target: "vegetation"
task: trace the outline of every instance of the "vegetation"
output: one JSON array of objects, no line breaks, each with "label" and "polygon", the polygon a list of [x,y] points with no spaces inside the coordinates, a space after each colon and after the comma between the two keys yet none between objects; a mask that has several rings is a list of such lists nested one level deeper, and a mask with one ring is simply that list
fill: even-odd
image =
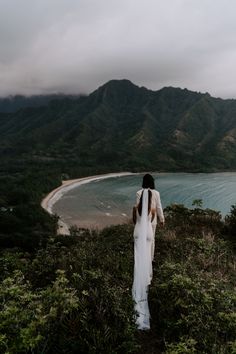
[{"label": "vegetation", "polygon": [[143,333],[136,330],[133,319],[133,306],[131,294],[133,271],[133,225],[123,225],[107,228],[99,233],[86,230],[73,230],[73,236],[50,237],[45,247],[39,249],[33,253],[17,250],[3,250],[0,259],[2,265],[0,295],[1,299],[0,324],[0,349],[6,353],[167,353],[235,353],[236,345],[236,311],[235,276],[236,258],[230,241],[221,236],[224,225],[218,212],[198,208],[190,210],[180,205],[174,205],[166,208],[167,226],[163,229],[158,230],[156,237],[156,251],[154,263],[154,276],[149,293],[149,299],[151,315],[151,330]]},{"label": "vegetation", "polygon": [[[155,167],[164,170],[192,170],[236,169],[235,118],[235,100],[225,101],[185,90],[169,88],[154,92],[139,88],[126,80],[109,82],[87,97],[60,98],[49,103],[43,97],[30,101],[18,97],[12,107],[8,100],[0,103],[4,108],[0,114],[1,158],[0,173],[0,352],[5,354],[98,353],[167,353],[236,354],[235,236],[236,232],[236,205],[232,206],[230,214],[223,221],[219,212],[202,208],[201,200],[193,201],[193,210],[181,205],[172,205],[165,209],[166,227],[157,231],[153,281],[150,287],[149,298],[151,317],[151,331],[139,332],[135,326],[131,291],[133,276],[133,228],[131,224],[111,227],[98,232],[73,228],[70,236],[56,236],[57,218],[49,216],[39,205],[44,195],[61,184],[62,179],[80,177],[101,173],[123,170],[139,171]],[[27,104],[32,107],[15,110]]]},{"label": "vegetation", "polygon": [[26,250],[31,251],[41,245],[46,243],[49,236],[55,234],[57,226],[57,222],[56,218],[51,218],[40,206],[40,202],[44,193],[60,184],[60,181],[55,173],[50,174],[50,170],[45,173],[45,168],[35,166],[34,170],[30,168],[25,172],[24,167],[19,168],[13,161],[15,171],[11,171],[9,166],[9,171],[6,172],[5,166],[2,166],[0,173],[0,248],[9,247],[19,247]]},{"label": "vegetation", "polygon": [[21,109],[13,112],[6,108],[6,103],[0,106],[0,131],[1,138],[0,157],[10,157],[15,156],[19,159],[27,159],[36,163],[49,161],[58,166],[67,165],[98,169],[120,170],[141,169],[152,170],[154,165],[156,170],[173,171],[199,171],[236,170],[236,101],[216,99],[207,94],[203,94],[169,87],[156,91],[152,91],[138,87],[127,80],[112,80],[95,91],[87,97],[60,97],[48,102],[49,98],[40,97],[33,99],[14,99],[12,107],[35,106]]}]

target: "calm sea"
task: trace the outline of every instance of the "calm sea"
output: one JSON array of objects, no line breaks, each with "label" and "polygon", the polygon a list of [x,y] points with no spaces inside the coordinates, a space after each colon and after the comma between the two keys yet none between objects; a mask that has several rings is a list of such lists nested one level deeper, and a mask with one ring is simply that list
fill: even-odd
[{"label": "calm sea", "polygon": [[[84,184],[67,192],[57,201],[53,207],[53,212],[60,216],[67,224],[71,225],[75,224],[81,227],[102,227],[113,224],[126,222],[130,219],[132,207],[135,203],[135,199],[136,191],[141,188],[143,174],[120,177],[110,178],[104,180],[100,180]],[[213,173],[209,174],[201,173],[197,174],[183,173],[166,173],[152,174],[155,178],[156,189],[160,192],[163,208],[173,203],[181,203],[190,208],[194,199],[202,199],[204,208],[209,208],[217,210],[221,212],[224,217],[229,212],[231,205],[236,204],[236,173],[228,173]]]}]

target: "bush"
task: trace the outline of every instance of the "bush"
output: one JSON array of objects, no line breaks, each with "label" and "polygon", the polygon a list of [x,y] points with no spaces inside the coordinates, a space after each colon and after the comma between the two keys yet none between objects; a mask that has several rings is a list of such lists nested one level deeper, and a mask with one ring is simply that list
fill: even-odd
[{"label": "bush", "polygon": [[233,243],[233,244],[236,249],[236,205],[232,205],[234,206],[231,206],[230,214],[225,217],[225,232],[229,237],[229,238]]},{"label": "bush", "polygon": [[[202,209],[201,207],[197,207],[193,209],[190,209],[181,204],[173,204],[167,207],[166,207],[164,211],[166,216],[166,220],[169,228],[173,228],[178,235],[185,234],[186,232],[190,233],[195,236],[201,236],[201,232],[212,232],[218,234],[220,234],[223,228],[223,223],[222,218],[220,212],[214,210],[208,209]],[[201,205],[199,200],[194,200],[193,204]]]},{"label": "bush", "polygon": [[[146,333],[139,333],[134,324],[134,308],[131,293],[133,277],[133,225],[123,225],[107,228],[99,232],[84,230],[73,230],[73,236],[61,237],[51,237],[46,246],[35,253],[27,253],[13,250],[3,253],[0,259],[2,284],[0,289],[1,303],[0,348],[7,353],[132,353],[181,353],[222,354],[235,353],[236,313],[235,278],[235,256],[229,242],[223,239],[220,234],[221,222],[219,215],[207,210],[189,210],[182,206],[169,208],[166,228],[157,229],[156,247],[153,272],[154,276],[149,292],[149,301],[151,316],[151,330]],[[193,214],[203,221],[198,224],[193,220]],[[212,216],[220,223],[213,225]],[[217,224],[220,228],[214,232]]]},{"label": "bush", "polygon": [[[133,319],[133,304],[130,283],[132,275],[129,269],[125,271],[124,264],[130,264],[127,260],[131,253],[124,253],[121,249],[121,243],[116,246],[112,254],[111,249],[111,242],[114,235],[106,230],[101,234],[85,232],[81,234],[79,242],[73,238],[67,237],[65,242],[67,246],[63,245],[63,238],[59,244],[56,239],[52,239],[46,248],[39,250],[34,257],[26,259],[21,272],[13,270],[21,264],[20,258],[24,255],[19,255],[15,263],[7,252],[5,256],[8,260],[8,264],[5,274],[6,278],[2,284],[2,296],[5,300],[2,309],[2,323],[1,327],[2,339],[2,345],[8,348],[9,353],[19,353],[32,350],[36,353],[112,353],[124,353],[134,352],[136,347],[135,332],[135,327]],[[14,297],[5,295],[11,293],[14,287]],[[106,239],[107,243],[102,241],[101,235]],[[118,232],[126,229],[121,227]],[[106,254],[105,249],[110,250]]]},{"label": "bush", "polygon": [[29,283],[25,279],[21,271],[15,271],[12,276],[7,278],[2,282],[0,290],[1,307],[0,316],[0,325],[1,337],[0,347],[3,352],[11,354],[16,353],[24,353],[28,352],[43,353],[47,352],[46,348],[48,347],[51,339],[54,335],[59,323],[64,319],[62,318],[74,309],[78,307],[78,300],[76,296],[76,290],[72,288],[68,287],[68,281],[63,272],[58,272],[57,278],[50,288],[43,290],[33,291]]},{"label": "bush", "polygon": [[[201,353],[228,353],[224,347],[229,347],[231,342],[235,340],[236,326],[236,297],[234,289],[227,284],[226,280],[222,281],[212,277],[211,273],[207,274],[188,269],[184,264],[177,264],[165,262],[158,271],[154,280],[152,288],[150,292],[151,312],[153,315],[153,324],[163,338],[166,343],[174,343],[180,348],[183,344],[183,338],[191,339],[190,342],[196,352]],[[178,353],[190,353],[185,341],[185,351],[175,351]],[[174,348],[167,345],[167,348]]]}]

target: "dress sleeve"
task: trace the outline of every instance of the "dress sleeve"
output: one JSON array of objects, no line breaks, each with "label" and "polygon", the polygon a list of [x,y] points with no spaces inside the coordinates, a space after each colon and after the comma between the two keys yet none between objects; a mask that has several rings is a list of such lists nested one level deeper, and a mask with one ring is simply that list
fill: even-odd
[{"label": "dress sleeve", "polygon": [[165,220],[164,216],[161,202],[160,195],[158,191],[157,190],[155,194],[156,196],[156,206],[157,214],[159,218],[160,222],[164,222]]},{"label": "dress sleeve", "polygon": [[138,206],[141,196],[141,193],[143,192],[139,191],[136,193],[136,206]]}]

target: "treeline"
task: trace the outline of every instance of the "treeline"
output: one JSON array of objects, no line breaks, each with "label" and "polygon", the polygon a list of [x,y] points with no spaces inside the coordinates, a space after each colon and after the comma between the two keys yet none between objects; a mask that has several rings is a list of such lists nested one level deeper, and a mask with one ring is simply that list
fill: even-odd
[{"label": "treeline", "polygon": [[40,203],[43,195],[61,183],[56,173],[50,173],[50,170],[36,165],[30,166],[28,163],[27,168],[22,161],[22,166],[16,161],[15,163],[1,166],[0,177],[0,247],[19,247],[23,249],[31,251],[36,248],[41,244],[45,244],[49,236],[55,234],[56,230],[56,219],[51,217],[41,208]]}]

